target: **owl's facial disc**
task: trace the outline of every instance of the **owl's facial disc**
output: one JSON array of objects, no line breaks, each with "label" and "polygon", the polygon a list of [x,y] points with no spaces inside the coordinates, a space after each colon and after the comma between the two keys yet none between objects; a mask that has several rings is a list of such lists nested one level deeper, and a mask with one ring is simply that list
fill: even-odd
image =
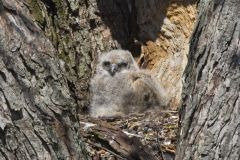
[{"label": "owl's facial disc", "polygon": [[114,76],[117,72],[121,72],[123,70],[128,68],[128,63],[124,61],[112,62],[112,63],[108,61],[104,61],[102,64],[103,68],[107,71],[108,71],[108,73],[112,76]]}]

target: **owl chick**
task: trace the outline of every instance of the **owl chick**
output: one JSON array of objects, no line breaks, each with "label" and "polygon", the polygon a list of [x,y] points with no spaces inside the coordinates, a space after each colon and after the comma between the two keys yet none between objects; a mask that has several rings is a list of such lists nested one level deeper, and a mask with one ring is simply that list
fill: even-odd
[{"label": "owl chick", "polygon": [[142,112],[150,108],[153,108],[159,106],[166,106],[167,98],[164,90],[148,72],[139,69],[137,65],[130,52],[122,50],[114,50],[102,55],[99,59],[96,70],[95,76],[91,79],[90,88],[91,99],[90,108],[90,115],[94,117],[124,116],[130,113]]}]

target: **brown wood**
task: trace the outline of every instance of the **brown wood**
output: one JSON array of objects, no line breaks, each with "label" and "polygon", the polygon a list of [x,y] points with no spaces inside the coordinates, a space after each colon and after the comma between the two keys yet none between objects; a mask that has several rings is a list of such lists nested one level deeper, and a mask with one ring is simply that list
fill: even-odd
[{"label": "brown wood", "polygon": [[97,119],[98,120],[91,119],[87,119],[91,121],[92,126],[90,127],[84,128],[86,127],[81,127],[81,133],[86,140],[87,138],[89,144],[101,148],[109,152],[114,155],[119,159],[136,160],[156,160],[156,158],[152,156],[149,150],[146,146],[143,146],[138,137],[132,136],[134,137],[130,137],[123,133],[120,128],[116,127],[115,127],[104,121]]}]

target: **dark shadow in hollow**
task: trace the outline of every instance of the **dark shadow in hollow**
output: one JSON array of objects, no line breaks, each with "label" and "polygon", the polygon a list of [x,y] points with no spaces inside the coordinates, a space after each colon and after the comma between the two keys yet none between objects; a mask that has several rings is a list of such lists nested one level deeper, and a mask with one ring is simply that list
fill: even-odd
[{"label": "dark shadow in hollow", "polygon": [[110,29],[113,39],[117,40],[120,45],[124,49],[130,50],[133,54],[134,57],[139,57],[141,50],[141,45],[146,43],[148,41],[155,41],[159,36],[160,31],[167,13],[167,9],[170,4],[175,3],[179,6],[186,6],[191,5],[196,3],[196,0],[168,0],[170,1],[162,0],[97,0],[98,10],[99,8],[99,13],[95,13],[101,17],[103,21]]},{"label": "dark shadow in hollow", "polygon": [[134,42],[137,36],[138,30],[138,28],[136,20],[136,13],[135,4],[134,6],[135,0],[97,0],[98,10],[99,8],[99,13],[97,13],[101,18],[106,26],[109,27],[112,35],[113,39],[117,40],[123,49],[131,50],[130,51],[136,55],[133,56],[137,56],[140,52],[140,44],[135,44]]}]

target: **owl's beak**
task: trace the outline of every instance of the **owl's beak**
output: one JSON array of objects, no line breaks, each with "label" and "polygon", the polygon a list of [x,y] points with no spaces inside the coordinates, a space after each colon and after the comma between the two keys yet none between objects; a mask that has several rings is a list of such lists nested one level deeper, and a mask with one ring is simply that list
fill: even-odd
[{"label": "owl's beak", "polygon": [[111,76],[115,76],[114,75],[117,71],[118,70],[118,66],[116,64],[112,64],[111,68],[110,73]]}]

